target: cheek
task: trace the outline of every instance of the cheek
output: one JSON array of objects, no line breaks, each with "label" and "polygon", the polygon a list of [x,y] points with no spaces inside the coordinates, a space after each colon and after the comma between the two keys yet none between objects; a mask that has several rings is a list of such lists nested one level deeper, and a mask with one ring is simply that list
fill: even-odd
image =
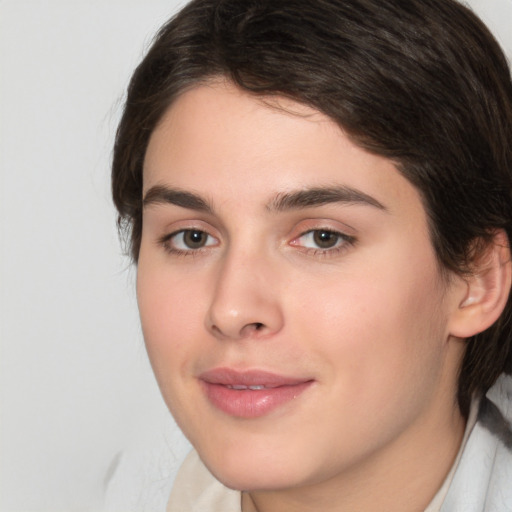
[{"label": "cheek", "polygon": [[163,269],[159,270],[150,268],[143,263],[139,263],[137,278],[137,297],[143,333],[149,357],[158,381],[165,388],[164,383],[169,382],[172,378],[183,373],[187,355],[194,348],[194,342],[198,340],[198,331],[203,325],[199,311],[200,303],[198,291],[194,286],[194,281],[186,280],[182,282],[175,275],[171,275]]},{"label": "cheek", "polygon": [[296,316],[301,319],[301,327],[306,339],[315,340],[312,344],[312,349],[320,357],[323,352],[328,355],[332,368],[333,378],[351,380],[350,385],[343,386],[343,389],[359,389],[378,395],[381,390],[409,381],[421,384],[422,380],[434,378],[433,369],[440,365],[444,338],[445,322],[440,305],[443,294],[435,269],[429,270],[428,265],[419,277],[416,266],[397,262],[394,266],[378,267],[366,266],[364,273],[347,273],[325,283],[323,287],[305,285],[309,291]]},{"label": "cheek", "polygon": [[[337,284],[316,288],[319,292],[307,294],[297,313],[303,340],[308,342],[308,355],[322,368],[320,385],[325,389],[329,407],[318,409],[312,417],[327,416],[325,422],[336,442],[329,447],[331,453],[349,457],[358,455],[351,449],[360,445],[357,439],[364,439],[368,449],[382,442],[382,436],[391,438],[408,425],[431,400],[442,376],[443,360],[443,319],[437,314],[440,291],[435,279],[429,280],[422,276],[422,287],[418,286],[412,273],[405,282],[397,283],[397,275],[368,273],[365,277],[353,275],[340,278]],[[310,430],[317,428],[313,422]]]}]

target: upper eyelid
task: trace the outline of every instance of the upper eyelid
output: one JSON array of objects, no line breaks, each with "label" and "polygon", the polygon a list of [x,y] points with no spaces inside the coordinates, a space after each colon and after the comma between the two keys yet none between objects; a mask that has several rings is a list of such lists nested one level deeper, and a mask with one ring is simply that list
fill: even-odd
[{"label": "upper eyelid", "polygon": [[320,231],[322,230],[340,234],[340,235],[348,237],[355,237],[357,234],[357,230],[352,226],[344,222],[338,220],[325,218],[309,218],[295,224],[292,232],[297,233],[292,237],[296,238],[312,231]]},{"label": "upper eyelid", "polygon": [[336,229],[330,228],[325,228],[319,227],[321,228],[313,228],[302,232],[298,235],[294,237],[292,241],[299,239],[305,236],[318,231],[328,232],[338,236],[343,239],[347,241],[353,241],[357,238],[355,236]]},{"label": "upper eyelid", "polygon": [[165,239],[169,240],[178,235],[182,233],[193,231],[204,233],[208,236],[215,239],[218,239],[219,237],[214,235],[210,232],[204,229],[192,227],[187,228],[186,226],[185,228],[181,228],[177,229],[165,234],[161,237],[162,240]]},{"label": "upper eyelid", "polygon": [[163,222],[159,225],[155,225],[155,229],[166,234],[163,236],[168,236],[185,231],[200,231],[219,239],[220,230],[208,222],[201,219],[185,219],[180,219],[170,222]]}]

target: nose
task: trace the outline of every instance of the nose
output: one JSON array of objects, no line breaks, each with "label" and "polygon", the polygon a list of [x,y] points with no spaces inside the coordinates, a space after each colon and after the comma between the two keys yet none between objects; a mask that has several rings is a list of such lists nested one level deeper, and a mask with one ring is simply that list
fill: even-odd
[{"label": "nose", "polygon": [[226,339],[237,340],[267,337],[280,331],[283,327],[284,319],[280,299],[278,280],[275,270],[266,257],[240,253],[227,256],[219,265],[215,282],[214,291],[206,317],[206,327],[217,339]]}]

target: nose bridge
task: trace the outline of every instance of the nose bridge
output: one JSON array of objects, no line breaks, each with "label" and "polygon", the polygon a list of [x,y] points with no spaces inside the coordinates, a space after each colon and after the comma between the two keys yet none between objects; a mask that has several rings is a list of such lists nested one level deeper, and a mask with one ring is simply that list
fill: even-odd
[{"label": "nose bridge", "polygon": [[250,337],[259,337],[277,332],[281,329],[283,322],[275,265],[272,257],[263,251],[250,250],[250,248],[232,247],[220,261],[214,291],[206,320],[208,329],[218,337],[234,339],[240,339]]}]

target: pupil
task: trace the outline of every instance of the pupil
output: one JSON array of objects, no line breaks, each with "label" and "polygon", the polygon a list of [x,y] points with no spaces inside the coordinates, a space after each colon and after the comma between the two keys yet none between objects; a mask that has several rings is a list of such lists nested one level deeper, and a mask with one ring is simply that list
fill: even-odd
[{"label": "pupil", "polygon": [[314,234],[314,238],[315,244],[322,248],[331,248],[336,245],[339,236],[334,233],[327,231],[316,231]]},{"label": "pupil", "polygon": [[190,248],[199,248],[204,246],[206,239],[204,232],[198,231],[186,231],[184,234],[184,243]]}]

